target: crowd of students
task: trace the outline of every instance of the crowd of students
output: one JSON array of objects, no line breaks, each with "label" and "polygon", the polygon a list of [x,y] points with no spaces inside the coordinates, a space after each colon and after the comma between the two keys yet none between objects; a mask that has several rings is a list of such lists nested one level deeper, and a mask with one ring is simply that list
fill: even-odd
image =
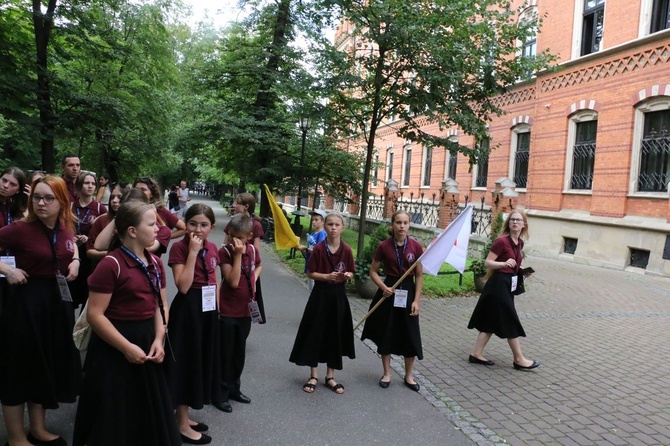
[{"label": "crowd of students", "polygon": [[[232,412],[231,400],[246,404],[252,401],[240,390],[247,342],[252,322],[266,322],[260,283],[262,267],[259,245],[264,230],[253,214],[257,202],[251,193],[238,194],[233,205],[235,214],[225,228],[226,240],[220,249],[207,239],[216,224],[213,210],[205,204],[184,205],[183,220],[165,207],[157,183],[150,177],[139,178],[125,187],[81,170],[78,157],[64,156],[61,177],[39,173],[29,178],[15,166],[0,174],[0,281],[0,399],[8,435],[8,446],[67,445],[65,440],[46,429],[46,410],[79,398],[74,429],[74,445],[166,445],[211,443],[207,425],[192,418],[188,408],[197,410],[210,403],[223,412]],[[345,386],[335,378],[335,371],[343,369],[343,357],[355,358],[354,333],[345,283],[353,277],[355,265],[351,248],[340,238],[345,225],[342,214],[311,211],[314,232],[307,235],[308,244],[299,248],[306,256],[305,272],[310,280],[310,293],[289,359],[297,365],[310,367],[310,374],[302,389],[309,394],[317,390],[319,364],[326,364],[325,387],[341,395]],[[421,244],[409,237],[410,215],[403,210],[392,214],[389,236],[376,250],[369,275],[379,289],[370,306],[380,305],[365,323],[361,339],[371,338],[381,356],[383,373],[378,385],[385,390],[391,383],[391,354],[405,357],[404,385],[415,392],[421,390],[413,375],[415,358],[423,359],[418,315],[422,293]],[[514,307],[512,277],[518,273],[522,258],[522,239],[529,234],[524,213],[514,211],[505,223],[503,235],[488,254],[487,265],[494,274],[476,309],[469,326],[481,331],[469,362],[493,366],[481,353],[493,333],[509,339],[516,370],[532,370],[540,364],[524,357],[517,338],[525,336]],[[72,338],[75,308],[84,307],[92,332],[83,366]],[[173,238],[182,238],[171,246],[168,261],[178,291],[169,308],[166,293],[166,271],[161,258]],[[28,433],[24,430],[23,417],[27,405],[29,420]],[[401,283],[395,282],[413,267]]]}]

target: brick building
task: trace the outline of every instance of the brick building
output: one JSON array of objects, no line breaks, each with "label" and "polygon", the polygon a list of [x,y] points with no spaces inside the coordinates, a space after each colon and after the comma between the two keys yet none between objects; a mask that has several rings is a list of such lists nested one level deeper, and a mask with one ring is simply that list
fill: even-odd
[{"label": "brick building", "polygon": [[[509,190],[518,194],[510,204],[527,210],[531,234],[526,251],[539,255],[616,268],[638,267],[650,273],[670,275],[670,202],[668,190],[670,173],[670,0],[527,0],[519,20],[534,20],[544,17],[541,33],[525,42],[520,42],[520,53],[529,54],[548,49],[557,56],[558,70],[539,74],[536,79],[516,86],[497,101],[507,114],[493,120],[489,127],[490,140],[481,142],[493,148],[488,160],[481,162],[469,172],[467,157],[450,155],[444,148],[429,149],[397,137],[390,126],[380,128],[377,134],[375,160],[383,165],[374,169],[370,192],[382,196],[387,180],[394,180],[405,197],[439,198],[445,179],[456,180],[461,204],[467,199],[478,204],[483,196],[485,206],[493,205],[495,182],[507,178],[516,184]],[[446,133],[463,145],[474,147],[475,141],[456,127]],[[340,28],[335,39],[342,48],[348,45],[346,28]]]}]

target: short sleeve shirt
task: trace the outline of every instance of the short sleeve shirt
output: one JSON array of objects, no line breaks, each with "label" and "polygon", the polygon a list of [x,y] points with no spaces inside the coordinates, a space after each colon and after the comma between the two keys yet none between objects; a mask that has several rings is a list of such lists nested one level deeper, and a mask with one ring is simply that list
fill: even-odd
[{"label": "short sleeve shirt", "polygon": [[[384,267],[384,271],[386,275],[394,277],[401,277],[407,270],[423,253],[423,249],[420,243],[413,239],[408,237],[406,239],[407,248],[398,246],[398,252],[393,245],[397,246],[394,238],[390,237],[379,244],[374,254],[373,259],[382,262]],[[415,269],[409,274],[413,276]],[[403,266],[400,268],[400,263]]]},{"label": "short sleeve shirt", "polygon": [[[94,292],[112,295],[105,315],[111,320],[145,320],[154,316],[157,304],[157,297],[154,290],[141,266],[135,260],[120,249],[116,249],[100,261],[96,268],[88,279],[89,290]],[[147,268],[154,281],[156,277],[156,270],[160,276],[160,289],[166,288],[166,278],[163,263],[158,257],[145,250],[145,255],[150,261]],[[114,257],[117,261],[109,257]]]},{"label": "short sleeve shirt", "polygon": [[166,252],[171,240],[172,232],[169,227],[165,226],[160,226],[157,234],[156,238],[160,244],[160,246],[156,253],[159,256]]},{"label": "short sleeve shirt", "polygon": [[336,251],[329,254],[326,249],[326,243],[324,242],[315,246],[307,265],[308,271],[316,273],[329,274],[333,272],[355,272],[355,265],[352,250],[346,243],[340,241],[340,248]]},{"label": "short sleeve shirt", "polygon": [[157,209],[157,213],[160,218],[164,223],[170,230],[174,229],[179,220],[178,216],[172,213],[165,207],[161,207],[160,209]]},{"label": "short sleeve shirt", "polygon": [[89,235],[93,223],[98,216],[107,213],[106,207],[94,200],[86,206],[82,207],[77,200],[71,204],[72,211],[76,219],[75,225],[78,235]]},{"label": "short sleeve shirt", "polygon": [[102,230],[110,223],[109,214],[103,214],[94,221],[91,227],[86,245],[86,250],[90,250],[95,249],[94,247],[95,241]]},{"label": "short sleeve shirt", "polygon": [[517,268],[511,268],[507,266],[495,271],[502,273],[514,274],[520,268],[523,256],[522,254],[524,243],[520,238],[517,246],[516,247],[509,236],[503,236],[496,239],[491,247],[491,251],[497,255],[495,261],[504,262],[511,258],[515,259],[517,264]]},{"label": "short sleeve shirt", "polygon": [[[237,288],[233,289],[223,277],[219,293],[219,307],[221,316],[230,317],[250,317],[248,303],[255,298],[255,284],[256,280],[255,271],[257,267],[261,265],[260,253],[252,243],[246,243],[246,250],[241,259],[241,266],[242,270]],[[233,258],[230,251],[227,247],[223,247],[218,252],[221,267],[233,264]]]},{"label": "short sleeve shirt", "polygon": [[[326,231],[322,229],[320,231],[307,234],[307,248],[312,249],[318,244],[325,240],[327,236]],[[305,254],[305,272],[307,272],[307,264],[311,256],[311,252],[307,251]]]},{"label": "short sleeve shirt", "polygon": [[[216,271],[219,261],[219,255],[216,245],[211,242],[206,242],[205,247],[201,249],[195,262],[193,283],[190,287],[200,289],[204,286],[211,285],[215,285],[217,280]],[[173,244],[170,250],[168,264],[170,266],[177,264],[185,264],[189,254],[189,241],[188,237],[184,237],[183,239]]]},{"label": "short sleeve shirt", "polygon": [[54,240],[54,231],[47,228],[38,220],[29,222],[23,221],[16,222],[11,225],[0,228],[0,247],[4,250],[10,250],[16,258],[16,266],[27,272],[30,277],[52,277],[56,275],[56,264],[62,274],[67,275],[68,267],[74,257],[75,245],[73,232],[66,228],[64,224],[60,222],[55,234],[55,250],[57,261],[54,261],[54,254],[52,248]]}]

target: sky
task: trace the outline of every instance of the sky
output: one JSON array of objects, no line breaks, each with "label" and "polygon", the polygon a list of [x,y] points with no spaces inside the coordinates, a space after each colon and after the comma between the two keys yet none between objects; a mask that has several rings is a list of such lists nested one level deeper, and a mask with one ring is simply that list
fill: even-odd
[{"label": "sky", "polygon": [[182,0],[187,4],[192,6],[194,15],[192,20],[193,24],[205,18],[206,14],[211,19],[212,19],[216,27],[223,27],[229,22],[235,20],[239,12],[236,6],[236,2],[233,0]]}]

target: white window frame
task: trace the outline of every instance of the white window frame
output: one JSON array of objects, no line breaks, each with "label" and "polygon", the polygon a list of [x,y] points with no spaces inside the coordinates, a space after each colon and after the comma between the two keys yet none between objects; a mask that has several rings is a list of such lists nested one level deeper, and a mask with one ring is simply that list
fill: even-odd
[{"label": "white window frame", "polygon": [[[401,178],[401,187],[405,188],[409,188],[411,185],[411,157],[412,147],[409,142],[405,142],[403,149],[403,156]],[[409,178],[406,178],[407,167],[408,161],[409,163]],[[408,159],[408,154],[410,154],[409,161]]]},{"label": "white window frame", "polygon": [[[449,166],[450,160],[452,156],[456,157],[459,155],[457,154],[452,155],[448,149],[445,149],[446,153],[445,160],[445,165],[444,169],[445,179],[448,178],[449,170]],[[454,143],[458,143],[458,136],[450,136],[448,139],[449,141]],[[455,177],[451,179],[455,180]]]},{"label": "white window frame", "polygon": [[[533,5],[525,8],[519,15],[518,23],[531,22],[535,22],[535,34],[534,38],[535,42],[535,51],[531,56],[537,56],[537,49],[538,31],[537,27],[538,17],[538,9],[537,5]],[[523,41],[517,39],[517,56],[519,57],[523,56],[523,51],[527,42],[532,39],[529,38],[529,40]]]},{"label": "white window frame", "polygon": [[[487,185],[483,186],[476,186],[477,181],[479,174],[479,163],[478,163],[473,166],[472,184],[471,188],[474,190],[486,190]],[[490,135],[487,135],[486,139],[487,138],[489,142],[489,149],[491,145],[491,139]],[[488,167],[490,168],[490,153],[489,151]],[[476,144],[480,143],[476,141],[475,144]],[[487,172],[487,178],[488,176],[488,170]],[[488,177],[487,179],[487,184],[488,182]]]},{"label": "white window frame", "polygon": [[640,104],[635,108],[633,138],[629,184],[629,196],[667,199],[670,192],[638,192],[637,185],[639,175],[641,158],[640,154],[641,144],[641,140],[644,132],[645,114],[650,112],[661,111],[670,109],[670,96],[658,96],[650,99]]},{"label": "white window frame", "polygon": [[[591,53],[583,56],[581,55],[583,30],[584,12],[585,0],[575,0],[575,7],[573,17],[573,42],[571,59],[577,59],[581,57],[585,57],[596,53]],[[606,32],[605,33],[606,23],[604,20],[603,25],[603,36],[600,45],[599,53],[605,48]],[[607,1],[604,8],[606,13],[607,5]]]},{"label": "white window frame", "polygon": [[598,112],[590,109],[586,109],[584,110],[580,110],[569,116],[568,123],[568,128],[566,154],[566,159],[564,177],[563,193],[587,195],[592,195],[593,187],[596,179],[595,176],[595,165],[594,168],[594,179],[590,190],[584,189],[572,189],[570,188],[573,169],[573,161],[574,147],[576,135],[577,124],[583,122],[594,121],[598,121]]},{"label": "white window frame", "polygon": [[[531,133],[531,125],[524,123],[520,123],[513,127],[512,130],[510,146],[510,156],[508,170],[508,178],[513,180],[514,176],[515,161],[518,143],[518,135],[522,133]],[[526,191],[526,188],[518,188],[518,187],[514,190],[521,191]]]},{"label": "white window frame", "polygon": [[393,166],[391,162],[391,159],[394,155],[393,144],[389,144],[387,148],[386,163],[386,181],[388,182],[392,177],[393,171],[392,173]]},{"label": "white window frame", "polygon": [[[431,159],[435,154],[434,148],[428,145],[422,145],[422,160],[421,171],[420,188],[424,188],[427,189],[431,187],[430,181],[433,178],[428,178],[429,185],[425,185],[426,162],[427,160],[428,150],[432,150]],[[433,173],[432,167],[433,166],[431,162],[431,171],[430,176],[432,177]]]}]

